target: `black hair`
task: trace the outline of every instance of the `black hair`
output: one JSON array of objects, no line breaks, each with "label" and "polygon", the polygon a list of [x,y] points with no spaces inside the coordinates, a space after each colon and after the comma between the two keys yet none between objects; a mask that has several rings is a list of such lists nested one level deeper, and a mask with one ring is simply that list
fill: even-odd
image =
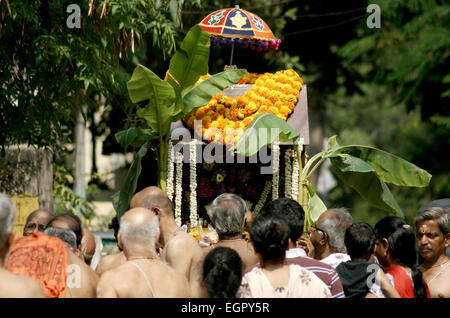
[{"label": "black hair", "polygon": [[422,277],[422,273],[418,267],[418,255],[416,245],[415,233],[412,227],[402,218],[393,216],[388,216],[379,221],[375,226],[375,233],[378,240],[387,239],[389,246],[389,250],[394,260],[400,264],[412,268],[412,275],[415,298],[426,298],[426,287]]},{"label": "black hair", "polygon": [[263,260],[268,260],[283,259],[285,256],[285,252],[288,246],[288,241],[290,233],[289,227],[283,219],[269,215],[260,215],[255,218],[250,227],[250,237],[256,251],[262,256]]},{"label": "black hair", "polygon": [[[114,232],[114,236],[116,240],[117,243],[118,241],[118,235],[120,228],[120,223],[117,215],[113,217],[110,224],[108,225],[108,229],[112,229]],[[117,244],[119,251],[122,251],[122,248],[118,245]]]},{"label": "black hair", "polygon": [[54,221],[63,219],[64,220],[69,220],[68,225],[71,231],[75,232],[77,247],[79,247],[80,246],[82,238],[82,222],[80,218],[78,216],[68,212],[68,213],[61,214],[56,216],[51,219],[47,225],[47,227],[52,227],[52,225]]},{"label": "black hair", "polygon": [[203,265],[203,282],[211,298],[235,298],[238,289],[241,283],[243,268],[243,263],[238,253],[233,249],[225,247],[216,247],[206,255]]},{"label": "black hair", "polygon": [[290,229],[290,233],[289,237],[294,244],[302,234],[304,225],[305,215],[304,211],[300,204],[296,201],[292,199],[288,198],[279,198],[268,203],[264,206],[261,212],[261,215],[265,215],[272,214],[276,217],[282,217],[288,225]]},{"label": "black hair", "polygon": [[344,240],[348,255],[352,258],[359,258],[369,254],[373,253],[376,238],[374,230],[370,224],[362,222],[351,224],[349,228],[346,230]]}]

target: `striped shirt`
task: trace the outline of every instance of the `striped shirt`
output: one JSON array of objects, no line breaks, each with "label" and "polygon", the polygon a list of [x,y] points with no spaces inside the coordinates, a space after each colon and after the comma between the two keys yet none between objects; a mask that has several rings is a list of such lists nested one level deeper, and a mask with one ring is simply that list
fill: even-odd
[{"label": "striped shirt", "polygon": [[333,298],[345,298],[343,287],[340,279],[335,269],[331,266],[314,259],[307,256],[305,252],[302,248],[292,248],[286,251],[286,260],[287,264],[297,264],[308,270],[314,272],[328,287],[331,293]]}]

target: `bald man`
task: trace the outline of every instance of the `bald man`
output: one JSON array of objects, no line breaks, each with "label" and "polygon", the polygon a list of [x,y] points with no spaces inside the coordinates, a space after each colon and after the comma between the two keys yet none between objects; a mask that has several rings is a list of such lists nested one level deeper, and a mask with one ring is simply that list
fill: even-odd
[{"label": "bald man", "polygon": [[202,283],[202,267],[204,256],[203,250],[193,236],[182,230],[175,222],[173,207],[172,203],[165,193],[157,187],[151,186],[144,189],[133,196],[130,204],[130,208],[143,207],[152,211],[158,215],[160,232],[160,242],[163,249],[160,258],[168,264],[178,272],[182,274],[188,279],[193,297],[207,297],[207,292]]},{"label": "bald man", "polygon": [[127,260],[124,264],[114,269],[107,271],[101,277],[97,289],[97,298],[181,298],[190,297],[190,289],[187,279],[182,275],[169,266],[158,259],[157,252],[159,237],[159,224],[158,217],[150,211],[144,208],[135,208],[126,212],[122,217],[120,221],[120,230],[118,236],[118,240],[123,247],[124,254]]},{"label": "bald man", "polygon": [[44,209],[37,209],[28,215],[25,226],[23,232],[23,236],[28,236],[36,232],[44,232],[45,229],[50,220],[55,216],[50,212]]},{"label": "bald man", "polygon": [[3,267],[11,246],[14,239],[13,226],[16,212],[13,202],[4,194],[0,193],[0,283],[0,298],[41,298],[45,297],[44,291],[38,282],[30,278],[12,273],[4,269]]},{"label": "bald man", "polygon": [[[126,258],[123,252],[123,247],[118,243],[118,247],[120,251],[119,253],[112,254],[101,257],[101,258],[95,270],[97,274],[101,276],[105,272],[114,268],[118,267],[126,262]],[[114,230],[114,235],[117,241],[120,226],[116,215],[112,220],[111,224],[107,227]]]}]

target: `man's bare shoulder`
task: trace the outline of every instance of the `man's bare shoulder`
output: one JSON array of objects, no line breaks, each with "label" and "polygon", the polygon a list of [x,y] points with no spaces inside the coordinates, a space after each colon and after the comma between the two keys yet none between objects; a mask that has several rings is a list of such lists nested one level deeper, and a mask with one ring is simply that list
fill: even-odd
[{"label": "man's bare shoulder", "polygon": [[161,293],[157,297],[190,297],[190,289],[188,281],[186,277],[162,261],[158,260],[151,263],[152,278],[157,282],[157,286],[164,286],[164,288],[156,288]]},{"label": "man's bare shoulder", "polygon": [[203,251],[198,242],[193,236],[187,233],[181,231],[175,235],[170,241],[167,247],[168,247],[173,250],[177,250],[181,251],[186,250],[195,251],[198,253],[203,254],[202,250]]},{"label": "man's bare shoulder", "polygon": [[67,279],[70,280],[73,274],[74,275],[80,274],[80,282],[81,286],[78,288],[72,288],[66,293],[66,297],[73,297],[80,298],[91,297],[95,297],[95,292],[99,277],[95,271],[82,260],[74,254],[69,250],[67,250],[67,262],[68,266],[67,271]]},{"label": "man's bare shoulder", "polygon": [[2,282],[0,285],[0,298],[41,298],[45,297],[44,291],[41,285],[36,281],[28,277],[23,276],[12,273],[7,271],[3,269],[0,269],[0,281]]},{"label": "man's bare shoulder", "polygon": [[117,267],[125,263],[126,262],[126,258],[123,252],[119,252],[119,253],[107,255],[102,257],[100,260],[98,265],[96,269],[96,274],[101,275],[105,272],[112,269]]}]

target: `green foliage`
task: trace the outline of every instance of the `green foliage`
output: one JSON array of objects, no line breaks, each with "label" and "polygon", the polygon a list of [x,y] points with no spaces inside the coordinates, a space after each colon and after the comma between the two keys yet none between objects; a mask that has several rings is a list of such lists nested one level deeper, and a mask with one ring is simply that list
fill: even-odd
[{"label": "green foliage", "polygon": [[64,167],[54,163],[53,193],[55,212],[56,215],[62,214],[68,212],[70,212],[74,214],[78,214],[77,208],[79,210],[84,220],[87,221],[92,218],[95,214],[94,208],[91,202],[84,199],[75,193],[71,187],[72,183],[72,177]]},{"label": "green foliage", "polygon": [[297,132],[284,120],[275,115],[263,113],[256,116],[249,125],[242,135],[233,146],[231,150],[236,152],[244,156],[251,156],[259,151],[263,146],[270,145],[275,141],[285,142],[288,141],[294,142],[299,136]]},{"label": "green foliage", "polygon": [[187,91],[191,89],[198,79],[202,76],[208,73],[208,65],[210,46],[209,35],[205,32],[197,25],[194,25],[189,31],[179,48],[171,59],[169,66],[169,73],[166,80],[172,85],[176,95],[176,99],[174,117],[183,113],[184,107],[183,98]]},{"label": "green foliage", "polygon": [[231,70],[223,72],[217,73],[203,81],[194,87],[184,96],[183,101],[185,106],[183,111],[181,112],[181,116],[176,116],[182,118],[189,114],[197,108],[208,104],[212,96],[216,95],[216,94],[221,92],[223,88],[231,85],[237,82],[245,74],[246,70],[244,69],[238,69],[236,70]]},{"label": "green foliage", "polygon": [[[424,187],[428,185],[432,176],[424,170],[410,163],[403,159],[381,150],[372,147],[357,145],[352,145],[340,146],[335,135],[328,140],[328,151],[323,151],[311,158],[303,170],[301,176],[301,183],[306,183],[311,196],[315,196],[317,194],[307,179],[327,157],[331,160],[333,173],[346,184],[354,189],[370,204],[382,210],[387,211],[403,218],[404,214],[385,182],[401,186],[414,187]],[[320,211],[325,211],[324,204],[317,196],[309,205],[314,213],[314,218],[318,217]],[[312,216],[308,216],[311,221],[314,221]]]},{"label": "green foliage", "polygon": [[427,119],[435,114],[449,115],[449,98],[444,92],[448,90],[449,86],[444,79],[448,72],[448,66],[450,55],[450,30],[448,26],[450,22],[450,5],[435,1],[423,0],[398,2],[385,0],[375,2],[381,7],[382,29],[374,29],[364,34],[363,22],[357,31],[365,36],[350,41],[339,50],[339,54],[346,59],[346,67],[355,72],[360,62],[368,62],[372,66],[368,76],[381,84],[385,84],[391,88],[397,99],[403,101],[411,111],[418,105],[422,111],[422,115]]},{"label": "green foliage", "polygon": [[[74,2],[67,0],[26,0],[22,1],[10,1],[10,14],[5,1],[1,2],[2,20],[0,27],[0,42],[9,44],[1,46],[0,53],[0,119],[2,126],[0,133],[0,145],[25,143],[57,150],[71,137],[76,110],[84,103],[95,110],[101,105],[95,97],[99,95],[103,96],[106,104],[113,104],[119,99],[124,110],[131,104],[129,100],[119,98],[126,79],[120,72],[119,64],[127,61],[129,51],[133,52],[144,43],[147,34],[153,34],[154,48],[163,51],[165,55],[172,54],[175,50],[177,32],[167,10],[168,1],[119,0],[99,1],[84,0],[78,3],[81,8],[81,28],[70,29],[65,25],[69,15],[66,11],[67,6]],[[183,5],[199,5],[198,1],[176,1],[179,5],[176,10],[180,12]]]},{"label": "green foliage", "polygon": [[140,64],[134,71],[131,79],[127,84],[130,98],[133,103],[147,102],[146,106],[137,110],[137,115],[142,118],[145,119],[148,125],[154,132],[160,136],[165,136],[169,133],[175,106],[175,95],[174,91],[169,83],[160,79],[157,75]]},{"label": "green foliage", "polygon": [[[191,104],[198,101],[190,93],[199,77],[206,74],[207,70],[209,54],[209,37],[199,26],[194,26],[187,34],[180,48],[170,61],[170,75],[163,81],[150,70],[141,65],[137,66],[130,80],[127,84],[130,99],[139,105],[136,114],[145,120],[145,123],[141,123],[141,127],[132,127],[116,134],[117,140],[125,149],[137,139],[143,144],[135,157],[134,161],[128,172],[125,184],[120,191],[113,196],[113,204],[119,216],[125,212],[136,189],[137,183],[141,170],[141,162],[147,151],[147,147],[157,148],[158,172],[158,185],[164,191],[167,172],[167,164],[168,148],[170,140],[170,127],[172,122],[176,120],[175,116],[180,114],[187,115],[197,106]],[[215,85],[217,89],[221,90],[239,80],[238,74],[244,72],[232,70],[224,72],[218,76],[204,80],[206,88]],[[215,94],[215,90],[211,90],[202,98],[210,98]],[[186,95],[192,96],[184,101],[182,97]],[[204,50],[208,48],[208,54]]]},{"label": "green foliage", "polygon": [[124,184],[120,191],[114,194],[112,200],[115,211],[116,210],[119,220],[122,215],[128,209],[131,199],[135,192],[137,184],[138,178],[142,169],[142,159],[146,154],[148,149],[147,144],[142,145],[137,153],[129,170]]}]

